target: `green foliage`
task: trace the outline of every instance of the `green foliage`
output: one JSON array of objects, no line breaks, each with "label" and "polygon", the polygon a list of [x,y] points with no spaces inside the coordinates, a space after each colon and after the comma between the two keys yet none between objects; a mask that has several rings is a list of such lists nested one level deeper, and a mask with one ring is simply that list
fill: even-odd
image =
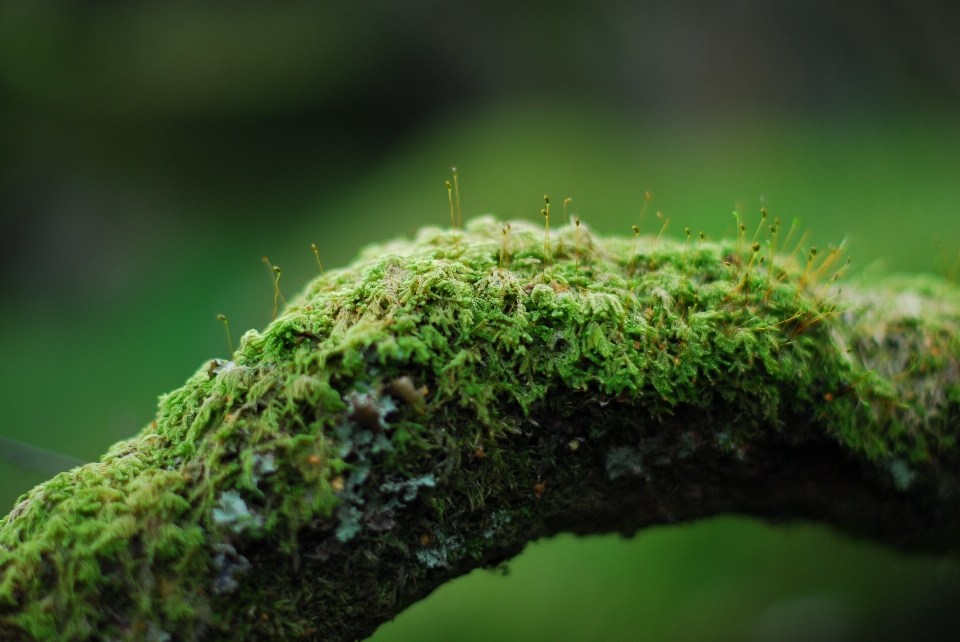
[{"label": "green foliage", "polygon": [[[584,451],[599,452],[609,480],[648,474],[647,446],[613,445],[626,414],[652,424],[691,410],[707,415],[719,408],[735,420],[712,426],[710,434],[684,433],[691,453],[702,443],[740,457],[758,436],[783,430],[786,418],[802,418],[901,491],[931,478],[955,455],[960,396],[960,292],[933,279],[891,280],[839,294],[826,261],[801,263],[775,251],[776,240],[750,247],[743,239],[718,243],[600,238],[570,225],[553,231],[547,244],[540,228],[516,222],[508,232],[492,218],[480,218],[463,231],[422,228],[416,239],[367,248],[352,265],[314,280],[263,333],[250,330],[232,361],[211,360],[181,388],[162,398],[157,419],[132,440],[116,444],[100,462],[66,472],[29,492],[0,524],[0,631],[9,639],[175,639],[322,636],[369,629],[419,595],[397,595],[408,582],[441,582],[450,569],[482,564],[536,536],[568,498],[540,477],[550,467],[561,481]],[[580,418],[588,412],[599,419],[563,433],[540,425],[544,419]],[[373,587],[350,577],[364,557],[379,569]],[[547,446],[522,445],[522,435],[538,435]],[[327,574],[299,573],[312,563]]]}]

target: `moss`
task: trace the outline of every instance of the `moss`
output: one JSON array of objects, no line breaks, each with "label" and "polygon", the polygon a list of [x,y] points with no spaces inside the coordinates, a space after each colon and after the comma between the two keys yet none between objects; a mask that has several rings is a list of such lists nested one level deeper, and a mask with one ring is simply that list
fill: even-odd
[{"label": "moss", "polygon": [[692,243],[605,238],[569,226],[553,232],[545,259],[543,230],[515,221],[509,233],[492,218],[480,218],[460,232],[424,227],[413,242],[401,240],[366,249],[352,265],[314,280],[264,332],[248,331],[232,361],[207,362],[183,387],[161,398],[157,419],[133,439],[115,445],[100,461],[59,475],[25,495],[0,525],[0,638],[15,640],[163,640],[276,638],[340,640],[363,636],[450,577],[507,559],[533,538],[558,532],[632,531],[647,524],[732,511],[775,517],[811,517],[904,546],[955,548],[959,537],[957,434],[960,428],[960,291],[934,278],[890,279],[871,284],[845,284],[842,295],[821,269],[733,241]]}]

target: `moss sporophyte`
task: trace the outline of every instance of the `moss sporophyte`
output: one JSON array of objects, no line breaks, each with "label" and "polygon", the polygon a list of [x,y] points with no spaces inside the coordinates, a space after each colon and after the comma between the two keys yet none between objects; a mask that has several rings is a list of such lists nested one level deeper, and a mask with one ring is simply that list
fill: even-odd
[{"label": "moss sporophyte", "polygon": [[350,266],[327,271],[305,287],[263,332],[246,332],[232,359],[206,362],[181,388],[162,397],[156,421],[94,463],[62,473],[24,496],[0,524],[0,637],[4,640],[129,640],[358,639],[442,583],[479,566],[496,566],[536,538],[563,531],[632,533],[648,525],[732,512],[776,519],[815,519],[901,547],[940,551],[960,549],[960,332],[960,290],[936,277],[892,278],[871,283],[833,282],[840,260],[829,252],[787,252],[779,228],[722,242],[602,238],[576,220],[550,229],[484,217],[452,231],[427,226],[413,239],[367,248]]}]

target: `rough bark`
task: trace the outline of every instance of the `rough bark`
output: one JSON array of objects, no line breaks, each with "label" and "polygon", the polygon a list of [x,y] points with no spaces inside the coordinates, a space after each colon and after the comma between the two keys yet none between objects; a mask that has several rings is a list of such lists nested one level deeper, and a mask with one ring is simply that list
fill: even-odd
[{"label": "rough bark", "polygon": [[206,363],[182,388],[162,398],[157,420],[95,463],[66,472],[32,490],[0,524],[0,636],[5,640],[126,640],[359,639],[450,578],[509,559],[532,540],[560,532],[630,534],[649,525],[733,512],[774,520],[813,519],[902,548],[947,551],[960,549],[960,333],[960,291],[937,278],[895,278],[836,287],[839,252],[796,258],[776,251],[777,236],[762,245],[597,238],[583,227],[565,226],[546,243],[541,230],[516,222],[509,231],[490,218],[474,221],[466,232],[424,228],[416,239],[370,248],[352,265],[315,280],[264,333],[248,331],[232,360]]}]

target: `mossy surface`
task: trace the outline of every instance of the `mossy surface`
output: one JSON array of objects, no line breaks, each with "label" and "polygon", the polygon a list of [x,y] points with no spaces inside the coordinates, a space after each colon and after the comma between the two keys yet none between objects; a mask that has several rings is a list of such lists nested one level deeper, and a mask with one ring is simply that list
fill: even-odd
[{"label": "mossy surface", "polygon": [[585,227],[554,230],[546,246],[542,228],[480,218],[461,231],[424,228],[415,239],[368,248],[353,264],[312,281],[267,330],[247,332],[233,360],[207,362],[182,388],[162,397],[157,419],[135,438],[116,445],[98,462],[62,474],[29,492],[0,524],[0,639],[21,640],[353,639],[364,635],[448,578],[507,559],[533,538],[558,532],[632,531],[647,524],[732,511],[775,517],[812,517],[904,546],[959,548],[957,436],[960,428],[960,291],[935,278],[888,279],[874,284],[830,284],[830,269],[734,240],[719,243],[595,237]]}]

